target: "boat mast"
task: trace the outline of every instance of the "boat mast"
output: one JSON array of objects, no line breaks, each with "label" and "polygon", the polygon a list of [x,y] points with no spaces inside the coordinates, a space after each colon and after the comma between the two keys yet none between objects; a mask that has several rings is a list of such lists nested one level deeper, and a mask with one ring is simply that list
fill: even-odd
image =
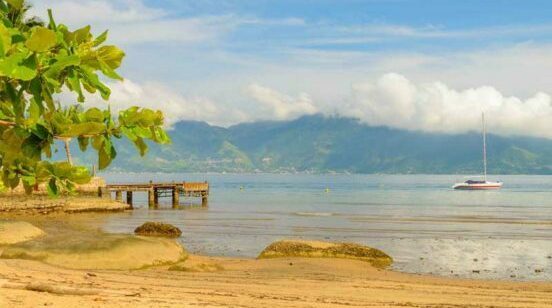
[{"label": "boat mast", "polygon": [[487,164],[486,145],[486,129],[485,118],[484,113],[482,113],[482,117],[483,133],[483,156],[484,174],[484,180],[486,183],[487,179]]}]

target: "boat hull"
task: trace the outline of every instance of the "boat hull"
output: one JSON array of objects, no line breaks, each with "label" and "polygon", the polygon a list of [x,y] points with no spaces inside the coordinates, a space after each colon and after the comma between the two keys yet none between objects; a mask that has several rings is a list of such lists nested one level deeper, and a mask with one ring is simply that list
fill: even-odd
[{"label": "boat hull", "polygon": [[457,190],[497,190],[502,188],[502,183],[484,183],[472,184],[464,183],[454,184],[453,188]]}]

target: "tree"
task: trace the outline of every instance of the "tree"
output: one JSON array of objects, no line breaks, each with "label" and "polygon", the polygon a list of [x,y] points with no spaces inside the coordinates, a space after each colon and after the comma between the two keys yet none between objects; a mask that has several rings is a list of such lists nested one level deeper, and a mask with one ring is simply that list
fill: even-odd
[{"label": "tree", "polygon": [[[52,151],[57,150],[56,140],[77,139],[81,150],[85,151],[90,147],[97,152],[99,169],[105,169],[117,155],[113,139],[126,137],[134,143],[141,155],[147,153],[146,139],[161,144],[171,142],[163,128],[164,118],[162,112],[138,107],[134,107],[121,111],[114,118],[109,107],[105,111],[95,107],[87,108],[85,102],[87,95],[99,95],[107,101],[110,95],[110,90],[103,80],[108,79],[123,80],[117,72],[125,55],[121,49],[112,45],[106,45],[107,30],[94,38],[89,25],[71,32],[64,24],[56,24],[51,11],[48,11],[49,20],[47,24],[35,18],[27,19],[24,13],[29,9],[23,0],[0,0],[0,102],[0,164],[1,180],[6,187],[14,188],[21,183],[29,193],[39,183],[47,183],[48,192],[53,195],[73,190],[75,185],[90,182],[90,172],[86,167],[72,165],[68,162],[51,162]],[[62,106],[55,97],[64,91],[70,91],[76,94],[78,103],[68,106]]]}]

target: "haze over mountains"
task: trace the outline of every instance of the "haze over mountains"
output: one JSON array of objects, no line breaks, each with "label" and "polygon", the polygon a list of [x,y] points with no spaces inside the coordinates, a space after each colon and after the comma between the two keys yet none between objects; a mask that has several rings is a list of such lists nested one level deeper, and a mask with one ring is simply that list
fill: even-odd
[{"label": "haze over mountains", "polygon": [[[424,173],[429,174],[480,173],[482,168],[481,156],[482,146],[481,134],[477,132],[462,134],[437,134],[368,126],[350,118],[311,115],[290,121],[245,123],[225,128],[210,125],[204,122],[184,121],[176,123],[170,133],[173,144],[166,146],[151,145],[149,152],[145,158],[141,158],[131,144],[125,141],[119,142],[117,158],[109,170],[134,171],[197,172],[340,172],[363,173]],[[552,174],[552,140],[528,137],[505,137],[488,134],[488,154],[489,172],[496,174]],[[75,144],[73,151],[79,163],[95,161],[93,153],[80,154]]]}]

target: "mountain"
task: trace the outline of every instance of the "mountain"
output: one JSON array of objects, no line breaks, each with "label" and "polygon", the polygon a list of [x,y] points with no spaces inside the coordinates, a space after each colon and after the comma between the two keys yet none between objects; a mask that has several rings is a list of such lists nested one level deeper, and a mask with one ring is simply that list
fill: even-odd
[{"label": "mountain", "polygon": [[[294,172],[298,171],[321,172],[386,173],[480,173],[482,168],[481,155],[482,142],[480,133],[452,134],[438,134],[417,132],[365,125],[354,119],[315,115],[302,117],[293,121],[245,123],[225,128],[210,125],[204,122],[184,121],[177,123],[170,132],[173,144],[166,146],[151,144],[149,152],[145,158],[139,156],[131,143],[120,140],[117,145],[118,157],[110,168],[114,170],[179,172],[186,171],[215,172]],[[488,156],[489,172],[497,174],[552,174],[552,140],[526,137],[505,137],[488,134]],[[75,144],[73,151],[78,163],[96,161],[92,153],[79,153]]]}]

